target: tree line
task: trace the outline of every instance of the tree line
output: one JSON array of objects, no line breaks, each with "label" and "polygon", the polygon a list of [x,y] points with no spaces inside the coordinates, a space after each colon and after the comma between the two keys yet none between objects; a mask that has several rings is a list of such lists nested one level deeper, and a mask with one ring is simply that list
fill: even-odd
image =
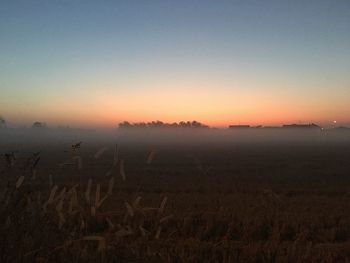
[{"label": "tree line", "polygon": [[208,128],[210,127],[197,121],[184,121],[169,123],[164,122],[160,121],[144,122],[139,122],[131,123],[127,121],[123,121],[125,122],[119,123],[119,128],[123,129],[134,128]]}]

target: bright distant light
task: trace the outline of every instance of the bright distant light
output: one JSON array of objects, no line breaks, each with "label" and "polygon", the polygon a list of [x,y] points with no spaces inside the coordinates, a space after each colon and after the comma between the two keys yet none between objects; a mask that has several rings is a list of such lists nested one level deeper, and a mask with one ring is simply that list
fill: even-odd
[{"label": "bright distant light", "polygon": [[335,120],[332,122],[337,123],[337,121]]}]

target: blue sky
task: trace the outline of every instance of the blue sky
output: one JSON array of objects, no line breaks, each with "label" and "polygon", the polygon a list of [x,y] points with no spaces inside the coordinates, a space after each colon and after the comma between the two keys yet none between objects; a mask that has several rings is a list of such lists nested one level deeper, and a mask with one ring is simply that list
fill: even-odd
[{"label": "blue sky", "polygon": [[350,1],[116,1],[1,1],[0,6],[0,114],[10,122],[19,123],[29,123],[39,119],[53,124],[112,125],[124,119],[131,121],[161,119],[167,121],[178,121],[182,119],[195,119],[215,125],[224,125],[232,122],[269,123],[280,123],[292,121],[310,121],[327,123],[337,119],[344,123],[349,123],[350,79],[348,72],[350,65]]}]

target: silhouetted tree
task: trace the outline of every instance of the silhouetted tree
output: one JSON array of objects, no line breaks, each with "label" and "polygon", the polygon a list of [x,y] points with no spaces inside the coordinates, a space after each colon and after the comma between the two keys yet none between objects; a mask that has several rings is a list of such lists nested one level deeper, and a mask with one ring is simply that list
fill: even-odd
[{"label": "silhouetted tree", "polygon": [[47,127],[45,122],[34,122],[32,126],[32,128],[46,128]]},{"label": "silhouetted tree", "polygon": [[148,125],[144,122],[139,122],[141,123],[136,123],[133,125],[137,128],[146,128],[147,126]]},{"label": "silhouetted tree", "polygon": [[119,123],[119,128],[130,128],[132,125],[127,121],[123,121],[125,122]]},{"label": "silhouetted tree", "polygon": [[148,128],[149,127],[157,128],[161,127],[164,127],[165,125],[163,122],[159,121],[153,121],[149,123],[147,123]]},{"label": "silhouetted tree", "polygon": [[180,127],[186,127],[186,122],[182,121],[180,121],[179,124]]},{"label": "silhouetted tree", "polygon": [[0,128],[6,127],[6,122],[4,118],[0,116]]}]

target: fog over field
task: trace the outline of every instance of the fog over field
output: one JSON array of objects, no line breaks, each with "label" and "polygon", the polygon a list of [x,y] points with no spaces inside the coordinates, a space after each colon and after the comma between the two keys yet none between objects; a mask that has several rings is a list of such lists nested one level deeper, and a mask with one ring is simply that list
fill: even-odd
[{"label": "fog over field", "polygon": [[52,128],[39,129],[31,128],[9,128],[7,129],[0,129],[0,143],[2,151],[13,150],[17,147],[36,146],[70,144],[82,141],[84,143],[139,143],[162,144],[221,144],[251,144],[298,143],[302,144],[323,143],[350,143],[350,129],[330,129],[326,130],[314,129],[263,128],[236,129],[214,129],[210,128],[206,129],[184,128],[161,128],[111,129],[86,129]]}]

